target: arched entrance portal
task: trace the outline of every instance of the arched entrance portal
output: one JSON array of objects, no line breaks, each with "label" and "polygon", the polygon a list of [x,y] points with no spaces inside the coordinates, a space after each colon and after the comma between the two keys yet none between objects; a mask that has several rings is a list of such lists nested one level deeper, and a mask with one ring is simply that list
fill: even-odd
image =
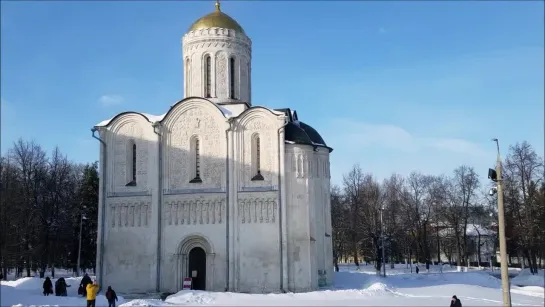
[{"label": "arched entrance portal", "polygon": [[193,279],[193,290],[206,290],[206,254],[204,250],[200,247],[193,247],[189,253],[188,270],[191,275],[190,275]]},{"label": "arched entrance portal", "polygon": [[193,290],[206,290],[206,254],[202,248],[198,247],[194,247],[189,253],[189,270],[188,270],[193,278]]},{"label": "arched entrance portal", "polygon": [[186,236],[180,243],[177,250],[176,281],[176,292],[183,288],[183,279],[189,277],[193,278],[192,289],[214,291],[219,287],[215,283],[214,279],[215,273],[215,253],[210,241],[203,235],[199,233],[194,233]]}]

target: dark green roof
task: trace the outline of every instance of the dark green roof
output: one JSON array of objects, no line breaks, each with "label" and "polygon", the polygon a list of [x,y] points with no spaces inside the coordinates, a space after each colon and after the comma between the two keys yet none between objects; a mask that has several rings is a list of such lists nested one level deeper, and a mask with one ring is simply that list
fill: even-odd
[{"label": "dark green roof", "polygon": [[313,143],[318,144],[320,144],[326,146],[326,144],[325,142],[319,133],[312,127],[308,125],[303,122],[299,121],[300,126],[306,133],[309,136]]},{"label": "dark green roof", "polygon": [[333,149],[327,146],[325,142],[321,136],[314,128],[307,124],[298,120],[297,112],[288,108],[283,108],[281,109],[275,109],[275,111],[283,112],[288,119],[288,123],[285,127],[285,141],[292,142],[296,144],[301,144],[328,148],[329,152],[333,152]]},{"label": "dark green roof", "polygon": [[285,127],[285,140],[293,142],[297,144],[303,144],[312,145],[312,141],[310,137],[308,136],[306,132],[294,123],[292,122],[288,122],[288,123]]}]

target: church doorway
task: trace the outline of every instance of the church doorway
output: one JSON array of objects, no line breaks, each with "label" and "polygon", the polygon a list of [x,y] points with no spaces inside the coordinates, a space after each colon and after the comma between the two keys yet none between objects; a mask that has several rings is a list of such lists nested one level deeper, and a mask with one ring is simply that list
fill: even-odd
[{"label": "church doorway", "polygon": [[189,260],[188,266],[189,276],[193,278],[192,285],[193,290],[205,290],[206,286],[206,253],[203,248],[199,247],[193,247],[189,253]]}]

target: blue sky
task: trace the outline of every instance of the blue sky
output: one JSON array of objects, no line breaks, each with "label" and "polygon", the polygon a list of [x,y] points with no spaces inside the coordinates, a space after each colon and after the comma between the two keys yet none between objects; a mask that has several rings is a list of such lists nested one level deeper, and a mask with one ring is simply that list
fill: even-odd
[{"label": "blue sky", "polygon": [[[544,6],[543,1],[478,1],[364,2],[316,1],[310,2],[222,1],[222,10],[240,22],[253,42],[252,104],[296,109],[300,118],[315,127],[334,150],[331,157],[332,181],[337,184],[354,163],[383,179],[393,172],[405,175],[414,169],[433,174],[449,173],[461,163],[476,167],[484,180],[488,167],[495,163],[495,147],[490,138],[499,137],[503,153],[507,152],[508,144],[528,140],[541,155],[544,150]],[[181,38],[192,22],[214,9],[214,1],[149,1],[65,1],[53,2],[1,1],[1,138],[2,154],[19,137],[36,140],[49,151],[56,145],[74,161],[87,162],[98,159],[98,142],[90,137],[93,125],[122,111],[132,110],[161,115],[183,95]]]}]

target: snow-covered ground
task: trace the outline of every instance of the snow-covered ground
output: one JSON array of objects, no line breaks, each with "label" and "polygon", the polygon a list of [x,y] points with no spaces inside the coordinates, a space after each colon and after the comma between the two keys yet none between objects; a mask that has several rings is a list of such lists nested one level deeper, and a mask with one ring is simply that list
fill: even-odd
[{"label": "snow-covered ground", "polygon": [[[502,306],[501,281],[485,271],[473,270],[466,272],[456,272],[456,268],[444,265],[442,274],[437,267],[433,267],[428,274],[422,265],[419,275],[412,273],[403,265],[396,265],[395,269],[387,268],[388,278],[377,277],[372,266],[362,265],[358,271],[353,265],[340,265],[341,271],[335,274],[335,287],[307,293],[267,294],[246,294],[219,292],[182,291],[170,296],[164,301],[156,299],[126,299],[119,297],[118,306],[169,306],[192,305],[247,306],[279,306],[283,305],[300,306],[449,306],[452,295],[456,295],[461,299],[463,306]],[[1,283],[0,306],[85,306],[85,299],[76,295],[79,278],[65,278],[71,286],[68,290],[68,297],[42,296],[41,291],[43,279],[35,278],[24,278]],[[543,270],[539,276],[528,277],[525,271],[521,271],[520,280],[538,282],[540,277],[543,284],[526,287],[511,286],[512,306],[544,306]],[[97,300],[97,306],[107,306],[104,296],[100,294]]]},{"label": "snow-covered ground", "polygon": [[532,275],[529,269],[523,269],[517,276],[511,280],[511,283],[517,285],[524,286],[545,287],[545,270],[540,270],[539,269],[538,274]]}]

